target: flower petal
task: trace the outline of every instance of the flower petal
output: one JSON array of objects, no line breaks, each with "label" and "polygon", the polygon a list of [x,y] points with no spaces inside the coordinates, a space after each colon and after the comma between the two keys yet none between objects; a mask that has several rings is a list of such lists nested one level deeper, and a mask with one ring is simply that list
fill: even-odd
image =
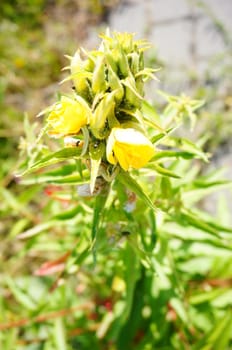
[{"label": "flower petal", "polygon": [[121,167],[126,171],[131,167],[132,168],[138,169],[144,166],[151,159],[155,152],[154,148],[151,142],[140,132],[134,129],[130,128],[125,129],[121,128],[113,128],[107,143],[107,158],[110,163],[115,164],[115,161],[118,161]]}]

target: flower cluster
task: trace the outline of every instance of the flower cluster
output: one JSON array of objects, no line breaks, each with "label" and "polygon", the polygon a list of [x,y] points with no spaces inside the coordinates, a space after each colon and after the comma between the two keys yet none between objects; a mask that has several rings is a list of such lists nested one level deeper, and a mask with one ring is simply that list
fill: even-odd
[{"label": "flower cluster", "polygon": [[154,148],[146,134],[146,129],[142,109],[142,104],[144,97],[144,82],[153,76],[154,69],[144,67],[143,52],[148,46],[146,41],[134,41],[133,34],[125,33],[108,33],[101,36],[102,41],[98,50],[87,52],[83,49],[79,49],[73,57],[68,57],[70,61],[70,75],[66,80],[73,80],[73,93],[69,96],[64,96],[50,108],[47,120],[50,134],[57,137],[63,137],[66,141],[66,145],[77,146],[79,138],[83,149],[82,155],[90,165],[92,185],[100,174],[109,179],[114,174],[121,169],[125,171],[131,168],[137,169],[143,167],[153,156],[155,152]]}]

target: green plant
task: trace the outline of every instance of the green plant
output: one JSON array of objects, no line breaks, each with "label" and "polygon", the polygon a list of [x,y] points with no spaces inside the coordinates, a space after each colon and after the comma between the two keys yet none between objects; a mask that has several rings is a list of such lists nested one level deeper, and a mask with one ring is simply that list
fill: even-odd
[{"label": "green plant", "polygon": [[[108,33],[103,36],[99,50],[90,52],[78,51],[70,60],[71,79],[75,88],[72,94],[63,96],[54,104],[43,112],[46,116],[44,128],[37,137],[25,118],[26,137],[21,143],[21,149],[24,156],[19,184],[26,187],[22,196],[13,202],[16,209],[20,212],[20,203],[31,203],[29,207],[33,207],[33,197],[41,198],[41,214],[22,212],[23,218],[12,231],[11,237],[18,236],[18,246],[7,267],[15,266],[11,278],[7,278],[3,287],[7,297],[1,301],[2,309],[8,311],[0,317],[9,319],[0,326],[4,333],[0,340],[4,349],[90,349],[173,349],[229,349],[231,342],[231,226],[227,223],[225,202],[221,200],[218,211],[218,217],[213,217],[204,211],[201,204],[205,196],[219,189],[231,187],[231,183],[220,179],[220,171],[203,175],[201,163],[208,161],[208,155],[203,152],[204,138],[194,143],[175,134],[175,130],[188,118],[195,123],[195,111],[202,103],[184,96],[171,96],[163,94],[168,101],[162,113],[158,114],[154,107],[144,98],[143,83],[149,78],[154,78],[154,70],[143,66],[143,53],[148,43],[134,40],[132,34]],[[27,263],[28,272],[23,278],[16,275],[21,263]],[[10,195],[6,192],[8,210],[13,201]],[[47,135],[58,137],[58,142],[51,143]],[[19,312],[22,318],[15,318]]]}]

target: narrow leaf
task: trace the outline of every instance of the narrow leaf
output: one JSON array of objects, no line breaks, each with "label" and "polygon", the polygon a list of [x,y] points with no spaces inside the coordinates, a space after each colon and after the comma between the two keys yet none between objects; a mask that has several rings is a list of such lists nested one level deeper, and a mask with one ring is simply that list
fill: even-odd
[{"label": "narrow leaf", "polygon": [[67,350],[65,335],[64,327],[63,323],[63,319],[61,318],[56,318],[54,324],[54,341],[56,345],[56,349],[59,350]]},{"label": "narrow leaf", "polygon": [[169,177],[178,178],[179,178],[181,177],[170,170],[165,168],[161,166],[156,163],[151,163],[147,166],[151,168],[152,168],[158,173],[161,175]]},{"label": "narrow leaf", "polygon": [[[143,100],[142,103],[142,112],[145,117],[146,118],[151,121],[153,122],[155,121],[159,126],[160,122],[160,118],[158,114],[152,105],[145,100]],[[162,129],[161,126],[160,128]]]},{"label": "narrow leaf", "polygon": [[103,192],[97,195],[96,198],[95,203],[93,220],[92,229],[92,241],[95,246],[96,243],[97,235],[100,223],[104,209],[108,196],[109,188],[110,188],[108,184],[107,184],[105,189],[103,189]]},{"label": "narrow leaf", "polygon": [[36,306],[35,302],[32,300],[26,291],[25,292],[18,287],[12,279],[8,276],[6,279],[6,282],[10,290],[14,296],[17,301],[24,307],[29,310],[35,310]]},{"label": "narrow leaf", "polygon": [[157,209],[150,198],[144,191],[141,186],[137,183],[135,179],[130,176],[130,175],[122,170],[121,171],[117,177],[120,182],[127,187],[145,202],[151,209],[156,210],[158,210]]},{"label": "narrow leaf", "polygon": [[18,176],[22,176],[24,175],[32,172],[41,168],[45,167],[49,165],[55,164],[64,160],[69,159],[75,157],[80,157],[81,153],[82,150],[79,148],[73,148],[69,147],[71,148],[64,148],[56,152],[54,152],[44,157],[40,160],[35,163],[28,169]]},{"label": "narrow leaf", "polygon": [[160,151],[156,153],[152,159],[153,161],[156,160],[163,158],[180,158],[178,157],[185,159],[190,159],[194,158],[194,154],[189,152],[183,151]]},{"label": "narrow leaf", "polygon": [[94,191],[96,179],[98,175],[99,169],[101,162],[101,158],[97,159],[92,159],[91,157],[91,164],[90,181],[90,192],[93,193]]}]

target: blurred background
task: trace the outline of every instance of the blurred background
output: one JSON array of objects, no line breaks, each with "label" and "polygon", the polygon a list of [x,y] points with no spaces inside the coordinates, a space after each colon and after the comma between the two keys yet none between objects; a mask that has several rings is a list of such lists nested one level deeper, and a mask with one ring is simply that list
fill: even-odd
[{"label": "blurred background", "polygon": [[[35,131],[40,128],[36,115],[47,106],[55,101],[57,91],[67,91],[70,87],[69,82],[59,86],[59,82],[68,74],[61,69],[69,64],[64,55],[73,55],[79,45],[91,50],[99,44],[98,35],[108,27],[112,30],[134,32],[137,38],[146,38],[153,44],[146,56],[147,64],[155,68],[162,68],[157,74],[159,81],[150,84],[147,90],[147,97],[158,107],[165,103],[155,91],[159,89],[171,94],[177,95],[183,92],[192,97],[206,101],[200,111],[196,128],[191,135],[192,140],[200,136],[206,136],[205,151],[212,153],[211,164],[204,167],[212,168],[225,167],[224,177],[232,179],[232,34],[232,0],[206,0],[202,1],[174,0],[31,0],[1,0],[0,7],[0,157],[1,161],[0,174],[0,279],[8,282],[1,285],[0,321],[3,323],[10,318],[13,323],[16,309],[22,319],[27,313],[24,309],[30,309],[29,297],[15,289],[10,278],[17,278],[26,291],[33,282],[38,291],[40,287],[37,280],[30,277],[36,266],[47,258],[54,258],[64,249],[59,240],[55,243],[42,238],[34,250],[30,250],[33,241],[19,242],[14,238],[27,228],[45,221],[52,214],[66,207],[65,200],[55,202],[54,188],[37,186],[22,187],[18,185],[15,175],[20,161],[19,143],[24,134],[24,116],[27,112],[29,121],[34,124]],[[3,350],[14,350],[14,340],[20,332],[11,326]],[[32,345],[29,339],[34,339],[36,333],[32,332],[26,341],[22,342],[22,349],[43,349]],[[203,204],[209,211],[213,212],[215,205],[213,196]],[[231,195],[227,191],[225,199],[231,204]],[[62,235],[58,229],[57,236],[61,241]],[[226,218],[232,223],[229,213]],[[98,281],[95,288],[99,288]],[[58,332],[60,326],[56,324]]]},{"label": "blurred background", "polygon": [[158,75],[160,82],[148,88],[148,96],[152,101],[156,100],[155,89],[164,90],[171,94],[186,93],[206,101],[198,128],[206,130],[213,134],[208,141],[208,148],[222,164],[227,163],[230,146],[231,124],[231,74],[232,68],[231,53],[232,47],[231,28],[232,2],[228,0],[209,0],[199,1],[177,0],[148,0],[144,1],[134,0],[95,0],[77,1],[61,0],[57,1],[47,0],[17,0],[8,1],[2,0],[0,15],[0,51],[1,59],[0,72],[1,154],[4,160],[1,172],[4,177],[15,163],[14,155],[18,155],[17,146],[19,139],[23,132],[23,115],[26,111],[32,121],[37,113],[54,100],[56,91],[65,89],[68,84],[61,86],[57,85],[66,75],[60,70],[68,64],[65,54],[72,55],[80,45],[92,49],[98,44],[98,34],[108,27],[112,30],[134,32],[138,38],[147,38],[153,45],[146,57],[152,66],[162,68]]}]

